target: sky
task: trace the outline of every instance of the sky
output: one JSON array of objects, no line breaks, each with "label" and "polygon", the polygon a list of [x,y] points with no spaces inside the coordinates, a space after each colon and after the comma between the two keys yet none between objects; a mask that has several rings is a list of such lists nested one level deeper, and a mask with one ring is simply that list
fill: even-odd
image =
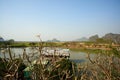
[{"label": "sky", "polygon": [[35,36],[40,34],[43,41],[44,40],[49,40],[55,38],[62,41],[68,41],[76,39],[83,37],[89,37],[93,35],[98,34],[100,37],[106,34],[107,33],[115,33],[120,34],[120,0],[0,0],[0,36],[7,40],[8,39],[13,39],[16,41],[35,41],[40,40]]}]

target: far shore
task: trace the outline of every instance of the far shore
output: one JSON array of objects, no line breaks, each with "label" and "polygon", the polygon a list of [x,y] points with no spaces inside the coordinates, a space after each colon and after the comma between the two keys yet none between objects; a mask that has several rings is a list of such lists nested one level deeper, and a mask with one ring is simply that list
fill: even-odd
[{"label": "far shore", "polygon": [[111,52],[112,49],[115,48],[119,51],[120,51],[120,44],[108,43],[101,43],[87,42],[11,42],[13,43],[5,44],[3,42],[2,47],[0,44],[0,48],[10,47],[15,48],[19,48],[32,47],[36,47],[40,46],[45,47],[56,47],[67,48],[73,51],[78,51],[90,53],[100,53],[101,52],[102,53],[106,51]]}]

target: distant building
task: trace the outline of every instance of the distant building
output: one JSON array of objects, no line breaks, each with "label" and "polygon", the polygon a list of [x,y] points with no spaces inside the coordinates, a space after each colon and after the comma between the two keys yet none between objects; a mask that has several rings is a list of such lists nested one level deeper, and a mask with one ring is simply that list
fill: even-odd
[{"label": "distant building", "polygon": [[0,40],[1,42],[5,40],[0,36]]}]

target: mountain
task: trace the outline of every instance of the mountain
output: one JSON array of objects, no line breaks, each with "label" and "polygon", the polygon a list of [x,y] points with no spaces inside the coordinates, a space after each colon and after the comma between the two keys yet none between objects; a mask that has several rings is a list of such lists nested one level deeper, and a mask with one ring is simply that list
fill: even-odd
[{"label": "mountain", "polygon": [[101,37],[106,40],[110,40],[116,43],[120,43],[120,34],[119,34],[107,33],[109,34],[105,34],[105,36]]},{"label": "mountain", "polygon": [[90,37],[89,36],[89,41],[95,41],[102,42],[100,41],[105,42],[107,41],[108,42],[120,43],[120,34],[108,33],[106,34],[102,37],[100,39],[98,35],[94,35]]},{"label": "mountain", "polygon": [[1,42],[5,40],[0,36],[0,40]]},{"label": "mountain", "polygon": [[51,39],[53,40],[47,40],[47,42],[60,42],[60,40],[58,40],[55,38]]},{"label": "mountain", "polygon": [[89,36],[89,41],[95,41],[100,37],[98,35],[94,35],[90,37]]},{"label": "mountain", "polygon": [[87,41],[89,40],[85,37],[80,38],[73,41]]}]

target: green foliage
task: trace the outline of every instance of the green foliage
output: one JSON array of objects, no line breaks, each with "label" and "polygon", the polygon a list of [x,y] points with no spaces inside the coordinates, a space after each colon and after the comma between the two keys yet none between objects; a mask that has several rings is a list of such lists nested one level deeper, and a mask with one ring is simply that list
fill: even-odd
[{"label": "green foliage", "polygon": [[[0,58],[0,78],[3,78],[9,74],[12,75],[13,75],[17,70],[18,74],[22,72],[26,66],[25,65],[21,59],[19,58],[13,59],[12,61],[8,59],[9,60],[2,58]],[[18,65],[18,70],[17,68]],[[21,76],[20,74],[19,76]]]},{"label": "green foliage", "polygon": [[33,42],[31,42],[30,41],[29,46],[33,47],[37,46],[37,43]]},{"label": "green foliage", "polygon": [[62,59],[62,60],[56,63],[56,65],[60,65],[58,69],[58,71],[61,73],[63,70],[68,71],[66,70],[70,71],[70,76],[73,72],[72,67],[72,62],[70,60],[66,59]]},{"label": "green foliage", "polygon": [[41,79],[44,80],[45,77],[46,79],[47,80],[62,80],[71,79],[69,80],[73,79],[73,76],[75,71],[73,70],[77,70],[75,68],[75,63],[74,63],[67,59],[64,59],[60,60],[56,62],[52,63],[54,62],[51,62],[48,64],[44,66],[45,65],[37,64],[33,65],[33,69],[30,71],[32,72],[36,75],[33,75],[37,77],[36,78],[37,80]]},{"label": "green foliage", "polygon": [[7,63],[2,60],[4,59],[0,58],[0,77],[3,77],[7,71],[6,67]]},{"label": "green foliage", "polygon": [[111,52],[116,56],[120,58],[120,50],[119,52],[116,48],[112,48]]},{"label": "green foliage", "polygon": [[11,47],[28,47],[29,45],[29,43],[25,42],[16,42],[12,44],[11,43]]},{"label": "green foliage", "polygon": [[[49,80],[53,79],[51,80],[57,80],[55,79],[60,80],[63,79],[61,80],[69,79],[73,79],[73,76],[75,72],[74,70],[76,70],[75,67],[76,69],[75,65],[76,64],[72,62],[68,59],[63,59],[61,60],[55,63],[57,64],[53,67],[55,68],[50,72],[50,77],[54,76],[56,77],[54,77]],[[55,75],[56,75],[57,76],[55,76]]]},{"label": "green foliage", "polygon": [[100,43],[108,43],[108,41],[102,38],[99,38],[95,40],[97,41],[95,42]]},{"label": "green foliage", "polygon": [[23,63],[20,63],[20,66],[18,68],[18,72],[23,71],[26,67],[27,66]]}]

